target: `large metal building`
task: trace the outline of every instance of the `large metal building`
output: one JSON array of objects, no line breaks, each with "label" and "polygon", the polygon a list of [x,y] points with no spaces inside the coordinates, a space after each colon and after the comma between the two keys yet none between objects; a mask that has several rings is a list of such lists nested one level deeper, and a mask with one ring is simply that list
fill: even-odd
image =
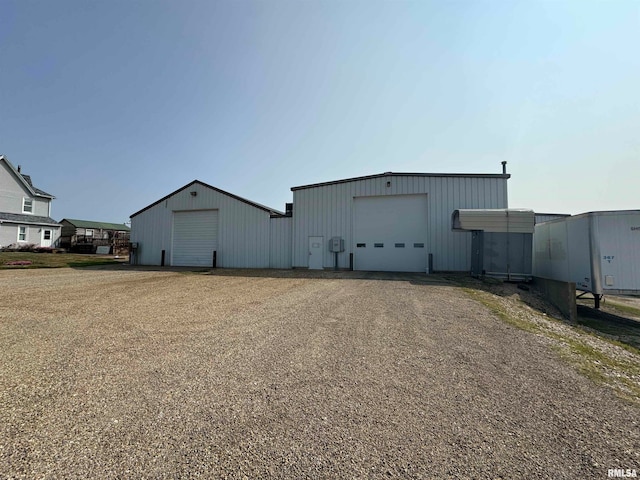
[{"label": "large metal building", "polygon": [[[212,266],[215,251],[217,267],[258,268],[283,267],[280,263],[272,266],[270,249],[271,227],[271,217],[285,217],[282,213],[224,191],[196,180],[131,215],[131,242],[135,247],[132,253],[132,263],[144,265]],[[278,218],[278,232],[284,229],[286,237],[287,224]]]},{"label": "large metal building", "polygon": [[452,211],[462,208],[508,208],[507,180],[510,176],[504,170],[502,174],[468,174],[386,173],[292,188],[294,196],[293,235],[293,267],[326,268],[334,267],[335,257],[324,244],[333,237],[344,238],[344,251],[338,254],[338,268],[350,267],[350,254],[353,254],[353,269],[358,270],[427,272],[429,265],[429,253],[432,257],[432,269],[440,271],[468,271],[470,267],[470,238],[452,233],[450,221]]},{"label": "large metal building", "polygon": [[217,266],[239,268],[352,268],[356,270],[421,272],[436,271],[470,271],[470,238],[466,235],[452,233],[450,221],[452,212],[457,209],[508,209],[507,181],[510,177],[503,165],[502,174],[385,173],[316,184],[293,187],[293,204],[283,213],[228,193],[199,181],[191,183],[132,215],[131,238],[137,248],[133,256],[135,263],[153,265],[211,266],[214,250],[217,258]]}]

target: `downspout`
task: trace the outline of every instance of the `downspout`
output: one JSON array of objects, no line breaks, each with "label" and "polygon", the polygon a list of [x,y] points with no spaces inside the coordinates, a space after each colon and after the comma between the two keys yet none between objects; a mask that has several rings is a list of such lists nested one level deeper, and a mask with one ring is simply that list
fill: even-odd
[{"label": "downspout", "polygon": [[[509,212],[510,211],[506,210],[507,224],[507,239],[506,243],[507,255],[507,277],[508,281],[511,281],[510,264],[510,221]],[[503,168],[505,168],[504,164],[507,162],[503,162]]]}]

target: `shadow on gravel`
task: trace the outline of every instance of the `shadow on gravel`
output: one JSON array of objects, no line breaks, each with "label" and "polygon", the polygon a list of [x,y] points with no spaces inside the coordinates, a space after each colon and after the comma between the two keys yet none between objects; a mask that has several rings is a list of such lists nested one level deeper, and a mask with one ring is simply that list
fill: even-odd
[{"label": "shadow on gravel", "polygon": [[445,280],[441,275],[429,275],[421,273],[391,272],[372,272],[336,270],[323,270],[289,269],[285,270],[271,269],[214,269],[208,271],[207,275],[218,276],[250,277],[261,278],[303,279],[320,280],[332,279],[349,280],[374,280],[407,282],[418,285],[436,285],[449,286],[454,285],[449,281]]},{"label": "shadow on gravel", "polygon": [[275,278],[280,279],[313,279],[368,280],[376,280],[406,282],[418,285],[432,285],[451,286],[457,284],[446,279],[442,275],[432,274],[397,272],[370,272],[337,270],[277,269],[254,269],[212,268],[157,266],[141,266],[125,264],[113,264],[82,267],[82,270],[103,270],[129,272],[175,272],[189,274],[196,274],[225,277]]},{"label": "shadow on gravel", "polygon": [[531,284],[520,282],[506,282],[501,280],[488,277],[484,278],[476,278],[468,275],[464,276],[453,276],[447,275],[445,278],[462,287],[478,290],[502,297],[517,297],[518,300],[536,310],[558,319],[564,318],[560,311],[545,299],[535,290]]},{"label": "shadow on gravel", "polygon": [[610,338],[626,344],[640,350],[640,321],[613,313],[601,310],[597,310],[591,307],[581,304],[577,305],[578,319],[578,324],[586,327]]}]

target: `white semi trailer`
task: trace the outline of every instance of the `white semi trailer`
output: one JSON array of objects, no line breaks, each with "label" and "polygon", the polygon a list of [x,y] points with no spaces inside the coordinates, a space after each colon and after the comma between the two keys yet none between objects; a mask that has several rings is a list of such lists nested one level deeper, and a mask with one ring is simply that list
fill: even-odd
[{"label": "white semi trailer", "polygon": [[594,295],[595,307],[599,309],[601,297],[606,294],[640,294],[640,210],[591,212],[557,219],[535,225],[533,261],[533,276],[568,282],[575,282],[577,290]]}]

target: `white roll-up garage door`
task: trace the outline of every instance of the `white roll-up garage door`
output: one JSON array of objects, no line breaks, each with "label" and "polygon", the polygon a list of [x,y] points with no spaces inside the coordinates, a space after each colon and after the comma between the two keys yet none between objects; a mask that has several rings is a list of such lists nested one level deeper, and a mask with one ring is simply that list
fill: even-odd
[{"label": "white roll-up garage door", "polygon": [[427,236],[427,194],[365,197],[355,197],[354,202],[354,269],[368,271],[426,272],[427,268],[426,240]]},{"label": "white roll-up garage door", "polygon": [[199,211],[178,211],[173,213],[173,235],[172,266],[212,266],[213,251],[217,250],[217,240],[218,210],[201,210]]}]

